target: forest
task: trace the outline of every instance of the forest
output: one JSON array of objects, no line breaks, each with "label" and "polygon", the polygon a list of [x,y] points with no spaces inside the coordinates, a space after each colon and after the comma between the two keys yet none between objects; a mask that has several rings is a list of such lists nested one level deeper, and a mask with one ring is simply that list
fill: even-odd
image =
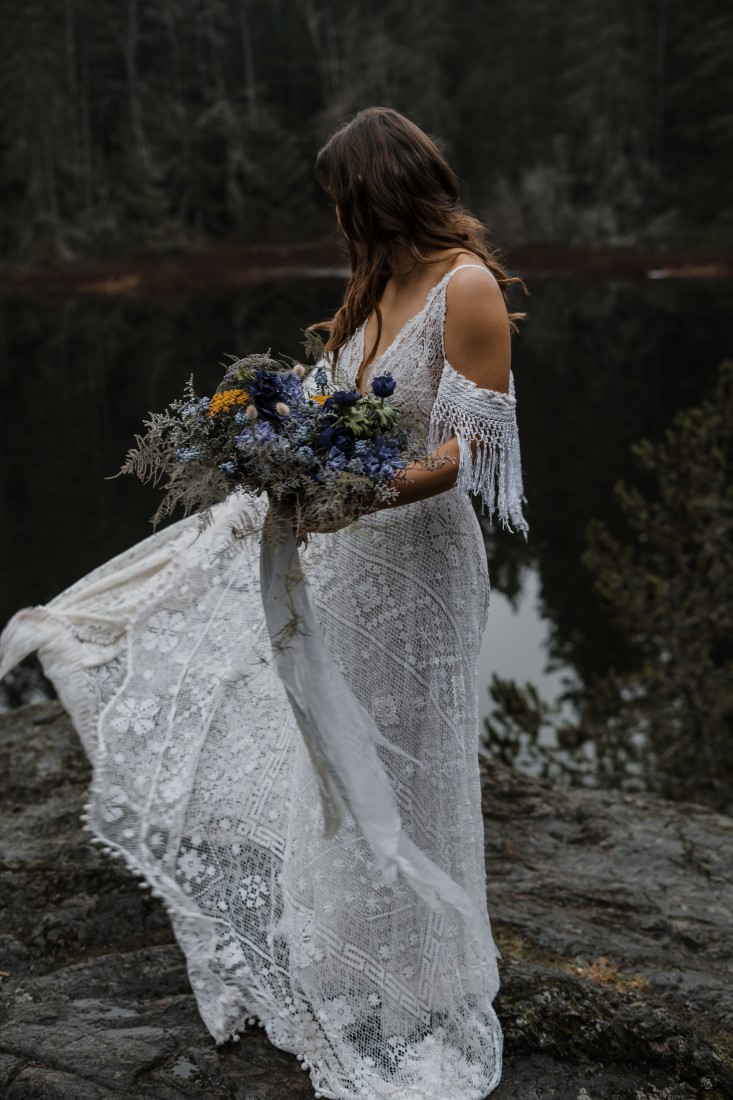
[{"label": "forest", "polygon": [[313,240],[330,231],[332,218],[312,176],[315,151],[339,123],[367,104],[394,105],[437,137],[464,184],[464,201],[484,219],[497,243],[726,249],[733,244],[732,174],[720,168],[733,162],[733,8],[714,0],[689,5],[678,0],[465,0],[448,6],[439,0],[289,0],[28,0],[6,8],[0,47],[0,182],[5,196],[0,217],[0,246],[6,264],[196,249],[213,240],[245,242]]}]

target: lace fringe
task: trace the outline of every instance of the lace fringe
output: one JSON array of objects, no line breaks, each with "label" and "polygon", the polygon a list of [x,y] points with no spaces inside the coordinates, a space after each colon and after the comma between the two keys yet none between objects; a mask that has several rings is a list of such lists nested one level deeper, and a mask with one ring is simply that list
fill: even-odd
[{"label": "lace fringe", "polygon": [[431,415],[428,436],[428,447],[432,450],[456,437],[459,449],[459,469],[456,484],[460,490],[475,494],[480,498],[482,514],[488,514],[491,523],[496,517],[504,529],[514,532],[522,532],[527,541],[529,527],[521,506],[527,502],[524,493],[513,381],[508,394],[481,388],[446,364]]}]

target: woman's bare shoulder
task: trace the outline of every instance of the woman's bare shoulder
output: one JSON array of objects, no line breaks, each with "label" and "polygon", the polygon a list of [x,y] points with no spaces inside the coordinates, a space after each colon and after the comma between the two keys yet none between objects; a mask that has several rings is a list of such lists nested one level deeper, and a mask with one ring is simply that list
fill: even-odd
[{"label": "woman's bare shoulder", "polygon": [[447,288],[447,302],[461,313],[471,314],[477,310],[480,314],[497,313],[505,316],[507,311],[503,292],[494,274],[479,257],[469,253],[462,253],[460,258],[453,263],[448,273],[452,273]]},{"label": "woman's bare shoulder", "polygon": [[[485,388],[508,392],[511,355],[510,344],[510,327],[505,300],[500,286],[492,272],[481,263],[481,267],[467,267],[455,273],[449,281],[447,290],[444,341],[446,358],[454,368]],[[480,263],[479,257],[472,257],[474,261]]]}]

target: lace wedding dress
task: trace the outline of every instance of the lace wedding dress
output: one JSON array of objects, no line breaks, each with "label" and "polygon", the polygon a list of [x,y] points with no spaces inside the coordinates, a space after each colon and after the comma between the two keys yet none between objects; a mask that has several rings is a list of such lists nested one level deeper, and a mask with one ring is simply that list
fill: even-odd
[{"label": "lace wedding dress", "polygon": [[[450,490],[410,505],[379,511],[333,534],[314,536],[300,556],[324,640],[340,672],[383,736],[376,747],[407,837],[469,897],[474,917],[420,895],[402,875],[388,882],[355,820],[347,815],[329,837],[314,766],[275,668],[260,599],[259,538],[244,539],[232,550],[231,526],[242,506],[234,497],[215,508],[213,524],[200,534],[195,516],[170,526],[92,572],[44,607],[24,609],[11,619],[0,640],[0,676],[35,649],[75,725],[94,768],[84,825],[111,855],[124,860],[164,902],[183,953],[201,1015],[217,1044],[237,1036],[249,1022],[261,1024],[274,1044],[299,1056],[319,1096],[347,1100],[465,1100],[490,1094],[502,1075],[502,1032],[492,1004],[500,983],[487,906],[478,761],[477,660],[489,602],[489,577],[481,532],[467,490],[479,493],[490,515],[527,537],[513,378],[508,395],[478,388],[446,363],[443,341],[447,286],[457,267],[432,289],[424,306],[370,370],[391,372],[397,383],[394,399],[432,446],[457,435],[461,452],[458,483]],[[363,325],[341,351],[337,383],[351,389],[365,349]]]}]

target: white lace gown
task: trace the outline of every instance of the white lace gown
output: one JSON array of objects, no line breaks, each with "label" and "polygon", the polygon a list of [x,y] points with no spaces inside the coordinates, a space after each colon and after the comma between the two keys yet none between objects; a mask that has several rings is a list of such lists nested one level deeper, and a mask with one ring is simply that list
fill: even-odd
[{"label": "white lace gown", "polygon": [[[336,1100],[462,1100],[485,1097],[500,1082],[503,1034],[492,1004],[500,984],[487,907],[478,760],[477,659],[489,603],[489,579],[483,539],[467,490],[479,492],[491,515],[527,535],[512,377],[509,396],[478,388],[446,363],[443,342],[447,286],[457,267],[434,287],[422,309],[371,368],[371,376],[389,370],[397,382],[394,399],[433,445],[456,434],[462,451],[458,482],[452,489],[422,501],[375,513],[332,535],[315,536],[302,556],[323,638],[350,688],[388,740],[415,759],[378,747],[408,837],[471,896],[484,935],[449,906],[433,908],[402,880],[386,883],[360,830],[348,815],[331,839],[324,839],[322,808],[313,766],[272,662],[259,591],[259,540],[252,536],[231,552],[230,522],[240,505],[231,500],[217,507],[213,525],[199,535],[195,516],[174,524],[103,565],[43,607],[22,610],[10,621],[0,640],[0,675],[35,649],[72,718],[94,767],[85,819],[94,840],[140,875],[167,907],[202,1017],[217,1044],[236,1036],[252,1021],[264,1026],[272,1043],[300,1056],[318,1095]],[[363,325],[343,348],[339,361],[339,385],[351,389],[364,349]]]}]

